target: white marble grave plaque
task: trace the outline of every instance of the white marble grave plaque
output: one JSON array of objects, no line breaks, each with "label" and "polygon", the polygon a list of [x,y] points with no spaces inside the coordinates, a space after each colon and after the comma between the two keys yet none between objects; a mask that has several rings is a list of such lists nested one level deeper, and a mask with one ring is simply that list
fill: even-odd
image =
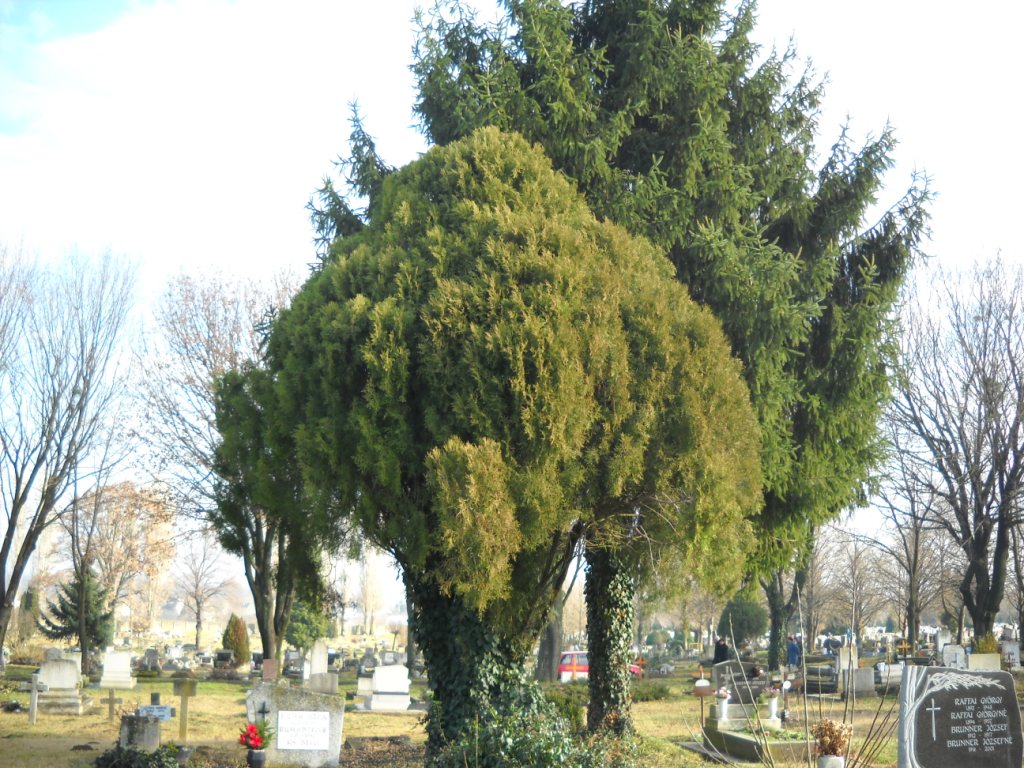
[{"label": "white marble grave plaque", "polygon": [[276,744],[278,750],[326,751],[330,746],[330,713],[326,711],[292,711],[282,710],[278,712]]}]

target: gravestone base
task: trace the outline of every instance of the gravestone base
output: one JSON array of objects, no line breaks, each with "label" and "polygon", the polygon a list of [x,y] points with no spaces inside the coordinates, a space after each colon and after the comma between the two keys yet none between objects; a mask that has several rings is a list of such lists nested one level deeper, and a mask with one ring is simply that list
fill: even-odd
[{"label": "gravestone base", "polygon": [[373,693],[370,698],[368,708],[372,711],[404,711],[408,710],[411,703],[411,699],[409,693]]},{"label": "gravestone base", "polygon": [[38,694],[38,710],[43,713],[50,714],[59,714],[80,716],[85,714],[92,708],[92,698],[81,694],[76,690],[52,690]]}]

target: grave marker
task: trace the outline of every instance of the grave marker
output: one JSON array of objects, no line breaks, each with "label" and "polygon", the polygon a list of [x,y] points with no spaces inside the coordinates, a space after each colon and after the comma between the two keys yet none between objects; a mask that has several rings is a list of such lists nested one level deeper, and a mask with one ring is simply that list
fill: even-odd
[{"label": "grave marker", "polygon": [[197,680],[192,678],[175,678],[173,682],[173,693],[180,698],[179,739],[182,743],[187,743],[188,723],[189,699],[197,695]]},{"label": "grave marker", "polygon": [[941,653],[942,663],[944,667],[962,670],[968,669],[967,655],[963,646],[956,644],[948,644],[942,647]]},{"label": "grave marker", "polygon": [[246,698],[247,715],[251,722],[264,718],[277,734],[266,750],[267,764],[303,766],[307,768],[335,768],[339,765],[345,702],[342,697],[316,693],[305,689],[286,687],[264,682],[254,687]]},{"label": "grave marker", "polygon": [[313,644],[310,655],[310,676],[320,674],[324,674],[328,672],[328,647],[325,639],[319,637]]},{"label": "grave marker", "polygon": [[108,693],[108,697],[99,701],[108,705],[108,720],[112,722],[114,718],[115,710],[115,705],[123,703],[123,699],[121,698],[115,697],[115,691],[111,688]]},{"label": "grave marker", "polygon": [[102,689],[133,689],[136,685],[136,681],[131,675],[131,652],[108,650],[104,654],[102,677],[98,686]]},{"label": "grave marker", "polygon": [[40,682],[40,673],[33,673],[29,685],[30,698],[29,717],[29,725],[36,725],[38,706],[38,694],[48,690],[48,684]]},{"label": "grave marker", "polygon": [[1024,735],[1021,731],[1021,718],[1012,676],[1001,671],[965,671],[946,668],[906,666],[901,687],[898,738],[898,768],[1018,768],[1024,758]]}]

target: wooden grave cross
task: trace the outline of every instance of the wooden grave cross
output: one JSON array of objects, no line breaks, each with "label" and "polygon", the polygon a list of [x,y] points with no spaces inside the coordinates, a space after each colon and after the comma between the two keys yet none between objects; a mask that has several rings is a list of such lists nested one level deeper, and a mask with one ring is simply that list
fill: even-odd
[{"label": "wooden grave cross", "polygon": [[30,687],[29,725],[36,725],[38,706],[38,693],[48,691],[48,685],[44,683],[39,682],[39,673],[32,673]]},{"label": "wooden grave cross", "polygon": [[110,689],[107,697],[100,700],[101,703],[106,703],[108,706],[108,720],[113,722],[115,711],[114,709],[115,705],[123,703],[123,699],[121,698],[115,697],[115,693],[114,689]]},{"label": "wooden grave cross", "polygon": [[187,743],[188,723],[188,715],[189,699],[197,694],[197,681],[192,678],[176,678],[174,681],[174,695],[180,696],[179,739],[183,744]]}]

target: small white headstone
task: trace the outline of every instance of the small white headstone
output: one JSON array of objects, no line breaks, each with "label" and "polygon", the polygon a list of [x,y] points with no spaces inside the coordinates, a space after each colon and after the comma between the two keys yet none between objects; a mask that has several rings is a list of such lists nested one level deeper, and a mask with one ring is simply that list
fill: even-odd
[{"label": "small white headstone", "polygon": [[1007,640],[1000,643],[1001,651],[1003,660],[1010,669],[1017,669],[1021,666],[1020,659],[1020,645],[1019,641],[1013,640]]},{"label": "small white headstone", "polygon": [[66,659],[53,659],[44,662],[40,668],[40,682],[45,683],[50,691],[61,690],[65,691],[78,689],[80,681],[80,672],[77,661]]},{"label": "small white headstone", "polygon": [[310,675],[322,674],[328,672],[328,649],[326,639],[320,638],[315,641],[312,647],[310,657]]},{"label": "small white headstone", "polygon": [[967,669],[967,654],[962,646],[955,644],[947,644],[942,649],[942,665],[945,667],[962,670]]},{"label": "small white headstone", "polygon": [[369,708],[374,711],[406,711],[410,705],[408,668],[403,665],[376,666],[373,675],[373,690]]},{"label": "small white headstone", "polygon": [[131,653],[125,651],[107,650],[104,656],[102,677],[98,686],[102,689],[131,689],[135,687],[136,681],[131,675]]}]

